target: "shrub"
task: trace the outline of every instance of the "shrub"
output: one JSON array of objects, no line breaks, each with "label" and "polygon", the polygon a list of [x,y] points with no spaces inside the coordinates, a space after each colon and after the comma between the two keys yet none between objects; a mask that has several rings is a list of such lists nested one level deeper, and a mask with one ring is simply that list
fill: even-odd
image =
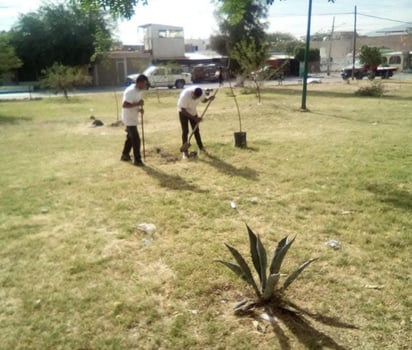
[{"label": "shrub", "polygon": [[[238,264],[222,260],[217,260],[226,266],[249,284],[254,289],[257,299],[254,303],[242,302],[235,306],[235,312],[247,311],[256,306],[260,306],[274,302],[281,301],[284,291],[291,285],[304,269],[317,259],[313,258],[305,261],[291,273],[289,275],[280,273],[283,261],[289,249],[293,243],[296,237],[290,239],[286,235],[278,244],[268,267],[267,253],[259,237],[246,225],[249,237],[251,258],[260,283],[257,284],[250,268],[243,256],[232,246],[225,244]],[[282,285],[280,282],[284,277]]]},{"label": "shrub", "polygon": [[376,97],[380,97],[383,96],[384,92],[384,87],[382,83],[377,81],[372,81],[368,86],[360,87],[355,93],[355,95],[360,96]]}]

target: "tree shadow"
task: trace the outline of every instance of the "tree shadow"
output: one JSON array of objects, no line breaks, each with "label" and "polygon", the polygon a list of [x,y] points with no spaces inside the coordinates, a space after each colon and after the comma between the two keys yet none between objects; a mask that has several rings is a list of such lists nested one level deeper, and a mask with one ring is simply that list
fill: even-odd
[{"label": "tree shadow", "polygon": [[[385,94],[380,97],[367,97],[357,96],[353,93],[356,91],[337,91],[329,90],[331,91],[319,90],[310,90],[310,87],[307,92],[308,96],[319,97],[342,98],[363,98],[367,99],[370,98],[380,100],[384,99],[393,100],[398,100],[402,101],[404,100],[409,101],[411,97],[407,96],[403,97],[404,96],[399,96],[391,94]],[[287,88],[274,89],[266,88],[260,91],[270,94],[294,96],[300,97],[303,91],[295,89]]]},{"label": "tree shadow", "polygon": [[18,124],[21,122],[26,122],[32,120],[32,118],[28,117],[13,117],[0,115],[0,125],[9,124]]},{"label": "tree shadow", "polygon": [[158,181],[160,186],[166,188],[174,190],[185,191],[189,191],[201,193],[206,193],[210,191],[204,190],[195,185],[191,184],[186,181],[181,177],[177,175],[171,175],[161,171],[153,167],[145,165],[142,169],[150,176],[154,178]]},{"label": "tree shadow", "polygon": [[[265,305],[264,310],[270,319],[269,321],[274,332],[277,336],[279,341],[280,349],[285,350],[291,350],[292,346],[291,341],[281,326],[283,324],[294,336],[301,344],[310,349],[318,349],[327,348],[335,350],[348,350],[348,348],[338,343],[330,336],[316,328],[311,322],[311,319],[326,326],[348,329],[360,329],[356,326],[342,321],[336,318],[314,313],[300,307],[289,301],[282,305]],[[258,321],[262,321],[261,317],[255,309],[249,314]]]},{"label": "tree shadow", "polygon": [[254,169],[247,167],[238,168],[230,164],[215,156],[208,154],[207,156],[199,159],[203,162],[215,168],[219,171],[227,175],[234,176],[239,176],[248,179],[253,180],[257,180],[258,176],[258,172]]},{"label": "tree shadow", "polygon": [[376,195],[377,199],[381,202],[408,211],[412,210],[412,193],[408,191],[404,190],[400,190],[396,188],[389,184],[371,184],[367,186],[367,190],[372,193]]}]

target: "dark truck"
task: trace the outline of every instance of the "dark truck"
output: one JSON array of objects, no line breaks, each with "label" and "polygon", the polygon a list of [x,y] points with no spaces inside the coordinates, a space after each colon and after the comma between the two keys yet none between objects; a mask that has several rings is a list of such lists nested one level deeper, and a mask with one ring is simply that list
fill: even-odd
[{"label": "dark truck", "polygon": [[[397,69],[397,67],[393,67],[381,65],[377,66],[361,65],[363,64],[355,64],[354,77],[359,80],[365,77],[372,80],[376,77],[380,77],[383,79],[388,79],[393,76],[394,73]],[[353,66],[349,65],[342,69],[341,75],[344,80],[350,79],[352,76],[352,72]]]}]

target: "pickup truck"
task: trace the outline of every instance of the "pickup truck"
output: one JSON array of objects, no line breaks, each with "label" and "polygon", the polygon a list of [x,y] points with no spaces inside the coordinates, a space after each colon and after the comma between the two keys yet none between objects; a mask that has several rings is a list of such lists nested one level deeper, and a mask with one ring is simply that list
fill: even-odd
[{"label": "pickup truck", "polygon": [[[363,77],[368,77],[368,79],[372,80],[376,77],[380,77],[383,79],[388,79],[393,76],[393,74],[397,69],[397,67],[393,67],[381,65],[377,66],[371,66],[359,64],[355,64],[354,77],[358,80],[365,78]],[[344,80],[346,80],[352,77],[352,72],[353,66],[349,65],[342,69],[341,75]]]},{"label": "pickup truck", "polygon": [[[177,67],[159,66],[150,66],[142,73],[148,77],[149,83],[148,88],[153,87],[164,87],[182,89],[187,84],[191,84],[191,74],[183,72],[181,68]],[[126,82],[129,85],[134,82],[138,75],[139,74],[132,74],[127,77]]]}]

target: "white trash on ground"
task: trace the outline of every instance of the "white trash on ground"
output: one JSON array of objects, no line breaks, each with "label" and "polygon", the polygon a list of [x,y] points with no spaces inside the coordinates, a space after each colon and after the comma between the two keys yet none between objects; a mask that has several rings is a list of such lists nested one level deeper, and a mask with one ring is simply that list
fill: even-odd
[{"label": "white trash on ground", "polygon": [[325,244],[331,248],[335,249],[336,250],[340,249],[341,247],[341,242],[337,240],[332,239],[328,241]]},{"label": "white trash on ground", "polygon": [[142,223],[137,226],[137,228],[138,230],[150,235],[154,234],[156,231],[156,226],[154,224],[150,223]]}]

